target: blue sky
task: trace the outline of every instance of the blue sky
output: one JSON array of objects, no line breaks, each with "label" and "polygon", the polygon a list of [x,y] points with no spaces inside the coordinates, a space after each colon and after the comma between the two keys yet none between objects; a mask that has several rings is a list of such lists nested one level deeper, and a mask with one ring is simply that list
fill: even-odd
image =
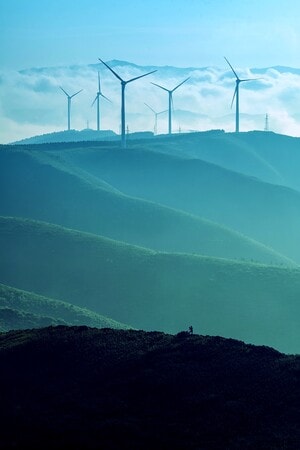
[{"label": "blue sky", "polygon": [[300,67],[300,8],[298,0],[239,0],[126,0],[0,0],[0,36],[1,68],[19,69],[34,67],[92,63],[97,61],[98,56],[106,60],[117,59],[130,61],[138,64],[173,65],[180,67],[194,66],[199,67],[212,65],[224,66],[223,54],[227,56],[235,65],[249,67],[264,67],[278,65]]},{"label": "blue sky", "polygon": [[[223,56],[228,58],[242,78],[260,77],[252,68],[269,68],[273,66],[286,66],[300,69],[300,0],[126,0],[0,0],[0,144],[34,135],[66,129],[66,100],[59,86],[71,92],[84,89],[75,99],[72,108],[72,126],[77,129],[85,129],[87,122],[95,129],[95,108],[90,107],[97,90],[97,69],[101,71],[104,94],[113,100],[113,104],[103,104],[102,127],[119,133],[120,111],[120,85],[102,65],[92,67],[87,65],[99,63],[98,59],[127,61],[140,65],[173,66],[178,68],[193,67],[198,70],[168,71],[159,70],[156,74],[127,87],[126,102],[129,131],[153,130],[153,118],[144,103],[150,104],[157,112],[167,108],[167,97],[151,85],[150,81],[172,87],[190,75],[191,80],[175,93],[174,106],[178,110],[175,128],[185,131],[219,128],[229,131],[234,130],[234,111],[230,106],[235,84],[234,78]],[[265,114],[269,114],[271,130],[279,133],[300,136],[300,70],[262,70],[262,81],[242,85],[240,95],[241,131],[263,129]],[[125,79],[142,74],[144,70],[121,65],[118,69]],[[159,132],[164,133],[167,128],[167,116],[161,115],[159,122]],[[25,68],[48,68],[43,71],[20,71]]]}]

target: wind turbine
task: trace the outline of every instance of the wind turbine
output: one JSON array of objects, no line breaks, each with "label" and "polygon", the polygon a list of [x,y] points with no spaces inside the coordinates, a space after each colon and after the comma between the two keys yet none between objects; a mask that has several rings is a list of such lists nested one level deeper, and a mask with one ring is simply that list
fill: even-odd
[{"label": "wind turbine", "polygon": [[172,106],[173,100],[172,98],[173,92],[191,78],[189,77],[177,85],[174,89],[170,90],[169,90],[162,86],[155,83],[151,83],[154,85],[168,92],[169,98],[169,109],[168,107],[169,115],[168,134],[171,134],[172,132]]},{"label": "wind turbine", "polygon": [[245,82],[255,80],[253,79],[240,79],[230,63],[226,57],[224,57],[224,58],[230,67],[236,78],[236,85],[232,101],[231,106],[232,107],[235,97],[236,99],[236,127],[235,132],[239,133],[239,86],[241,82]]},{"label": "wind turbine", "polygon": [[157,71],[155,70],[147,73],[133,78],[126,81],[121,78],[109,65],[99,58],[99,59],[115,76],[115,77],[119,79],[121,83],[121,140],[122,148],[126,148],[126,143],[125,122],[125,88],[127,84],[134,81],[138,79],[149,75]]},{"label": "wind turbine", "polygon": [[157,112],[150,106],[146,103],[143,103],[154,113],[155,117],[154,133],[156,136],[157,132],[157,121],[158,115],[159,115],[168,111],[169,110],[165,110],[163,111]]},{"label": "wind turbine", "polygon": [[82,89],[70,96],[60,85],[60,89],[64,92],[67,97],[68,101],[68,131],[70,131],[70,120],[71,104],[71,99],[82,91],[84,89]]},{"label": "wind turbine", "polygon": [[93,106],[96,101],[97,101],[97,131],[100,131],[100,96],[111,102],[107,97],[103,95],[101,91],[100,78],[100,73],[98,70],[98,91],[94,100],[91,106]]}]

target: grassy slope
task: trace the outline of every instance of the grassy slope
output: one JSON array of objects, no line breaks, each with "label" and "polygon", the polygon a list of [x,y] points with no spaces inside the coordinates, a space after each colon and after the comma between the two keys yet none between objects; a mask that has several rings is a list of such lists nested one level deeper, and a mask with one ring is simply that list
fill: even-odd
[{"label": "grassy slope", "polygon": [[[143,148],[193,159],[198,158],[250,176],[254,176],[271,183],[285,185],[294,189],[300,190],[299,172],[298,168],[300,163],[299,144],[299,138],[267,132],[267,133],[259,131],[234,133],[227,133],[215,131],[184,134],[178,134],[171,136],[158,136],[153,139],[142,140]],[[129,144],[131,148],[139,147],[139,143],[129,140]],[[115,147],[118,145],[111,142],[110,147]],[[32,138],[38,141],[38,137]]]},{"label": "grassy slope", "polygon": [[64,163],[62,153],[48,152],[45,146],[43,151],[20,150],[14,147],[4,147],[0,153],[0,215],[25,217],[42,220],[85,231],[103,235],[115,239],[159,250],[195,253],[228,258],[243,258],[269,263],[289,262],[270,249],[232,231],[211,222],[155,204],[123,195],[110,185],[79,169]]},{"label": "grassy slope", "polygon": [[220,259],[188,255],[158,253],[103,238],[30,221],[1,218],[1,234],[0,282],[54,298],[62,299],[93,310],[124,323],[129,323],[136,328],[157,329],[174,332],[192,325],[197,332],[222,335],[242,339],[248,342],[270,345],[287,352],[299,352],[300,333],[299,318],[300,270],[234,262]]},{"label": "grassy slope", "polygon": [[299,138],[271,133],[255,132],[239,133],[225,134],[217,140],[203,150],[201,140],[195,150],[195,156],[221,165],[230,169],[254,176],[266,181],[287,186],[294,189],[300,190],[299,173],[300,158],[299,149]]},{"label": "grassy slope", "polygon": [[[108,147],[83,147],[81,151],[77,148],[66,152],[64,156],[69,162],[85,169],[130,195],[134,195],[197,215],[227,226],[255,239],[300,262],[300,240],[298,231],[300,227],[300,193],[287,187],[266,183],[254,178],[227,170],[219,166],[196,159],[187,159],[155,152],[148,151],[146,142],[141,146],[135,146],[124,151],[119,149],[112,150]],[[173,138],[171,140],[170,152],[173,147]],[[165,146],[168,140],[162,140]],[[159,150],[159,146],[151,148]]]},{"label": "grassy slope", "polygon": [[202,145],[197,146],[197,157],[210,161],[208,153],[212,156],[214,162],[230,169],[238,171],[248,175],[257,177],[265,181],[286,186],[300,191],[300,186],[298,172],[298,168],[300,164],[299,149],[300,140],[298,138],[271,133],[257,132],[249,132],[247,133],[240,133],[224,134],[223,138],[211,146],[206,146],[206,155],[202,155]]},{"label": "grassy slope", "polygon": [[127,328],[127,326],[93,312],[87,309],[72,305],[72,304],[48,298],[29,292],[24,291],[0,284],[0,327],[1,331],[7,331],[13,329],[36,328],[51,325],[65,324],[72,325],[87,325],[93,327],[103,328],[107,327],[114,328]]},{"label": "grassy slope", "polygon": [[12,330],[28,329],[39,328],[50,326],[65,325],[70,325],[62,319],[54,319],[54,318],[25,312],[1,306],[0,309],[0,332],[6,332]]},{"label": "grassy slope", "polygon": [[299,421],[299,372],[300,356],[288,357],[269,348],[249,346],[241,342],[206,336],[172,336],[160,333],[147,333],[139,331],[93,330],[83,327],[58,327],[22,332],[11,332],[0,336],[0,389],[1,401],[0,418],[2,426],[0,448],[24,448],[37,449],[78,448],[91,449],[100,448],[132,450],[142,449],[207,450],[225,449],[272,450],[297,450],[300,438]]},{"label": "grassy slope", "polygon": [[[276,184],[281,184],[295,189],[300,190],[300,185],[298,173],[298,168],[300,164],[299,145],[299,138],[271,133],[253,131],[255,132],[235,133],[206,132],[178,135],[171,137],[158,137],[154,140],[143,143],[144,148],[164,153],[193,159],[198,158],[221,166],[225,168],[251,176],[255,176],[264,181]],[[134,146],[134,142],[130,145]]]}]

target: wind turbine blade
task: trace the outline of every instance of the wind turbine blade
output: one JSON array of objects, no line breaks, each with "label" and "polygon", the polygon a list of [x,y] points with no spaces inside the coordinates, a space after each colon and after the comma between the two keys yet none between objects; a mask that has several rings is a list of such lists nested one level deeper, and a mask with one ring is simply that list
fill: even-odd
[{"label": "wind turbine blade", "polygon": [[173,92],[177,89],[183,84],[191,78],[189,77],[183,81],[175,87],[172,91]]},{"label": "wind turbine blade", "polygon": [[252,78],[250,79],[241,79],[240,82],[245,82],[250,81],[261,80],[261,78]]},{"label": "wind turbine blade", "polygon": [[92,108],[95,103],[98,97],[98,94],[97,94],[93,102],[92,102],[91,106]]},{"label": "wind turbine blade", "polygon": [[161,111],[156,114],[158,115],[168,112],[168,110],[163,110],[165,111]]},{"label": "wind turbine blade", "polygon": [[72,98],[84,90],[82,89],[80,90],[72,95],[73,96],[69,96]]},{"label": "wind turbine blade", "polygon": [[125,82],[128,83],[129,83],[136,80],[149,75],[153,73],[157,72],[157,70],[153,70],[153,71],[147,73],[131,79]]},{"label": "wind turbine blade", "polygon": [[172,92],[171,91],[167,89],[162,86],[152,82],[150,83],[168,92]]},{"label": "wind turbine blade", "polygon": [[121,82],[125,82],[124,81],[109,65],[99,58],[98,59],[115,75]]},{"label": "wind turbine blade", "polygon": [[155,114],[157,114],[155,110],[150,106],[146,103],[143,103]]},{"label": "wind turbine blade", "polygon": [[69,95],[60,85],[60,89],[69,97]]},{"label": "wind turbine blade", "polygon": [[230,67],[232,71],[238,80],[239,80],[239,78],[237,74],[228,60],[224,55],[224,58]]},{"label": "wind turbine blade", "polygon": [[112,103],[112,101],[100,92],[99,95],[111,103]]},{"label": "wind turbine blade", "polygon": [[234,93],[231,104],[231,108],[232,108],[237,91],[238,87],[237,85],[234,91]]}]

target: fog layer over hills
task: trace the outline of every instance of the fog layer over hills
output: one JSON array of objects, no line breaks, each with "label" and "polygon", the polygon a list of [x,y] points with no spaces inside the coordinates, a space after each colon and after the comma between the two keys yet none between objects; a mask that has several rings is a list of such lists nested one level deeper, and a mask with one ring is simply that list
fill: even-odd
[{"label": "fog layer over hills", "polygon": [[[102,93],[112,101],[111,104],[102,98],[101,107],[101,129],[120,133],[120,86],[118,81],[98,60],[96,54],[94,63],[82,66],[31,68],[17,72],[9,71],[1,71],[0,112],[2,127],[1,143],[7,143],[35,135],[63,130],[67,129],[67,99],[58,86],[63,86],[66,91],[71,94],[83,89],[81,93],[72,100],[71,128],[82,130],[88,127],[96,129],[96,108],[90,108],[97,91],[97,70],[101,73]],[[182,68],[152,65],[145,67],[122,61],[110,61],[111,66],[126,80],[140,75],[148,71],[157,70],[156,73],[127,87],[126,92],[127,125],[130,132],[154,131],[154,114],[145,106],[146,102],[157,112],[166,110],[168,106],[167,94],[150,83],[154,82],[171,89],[186,78],[192,78],[174,94],[173,128],[176,133],[180,130],[185,132],[215,129],[234,130],[234,110],[229,109],[235,86],[235,79],[230,69],[221,56],[219,67],[208,67],[202,66]],[[299,124],[300,78],[299,69],[285,67],[255,68],[233,66],[241,78],[260,78],[258,80],[242,85],[240,95],[241,131],[263,130],[265,126],[265,116],[268,112],[270,130],[284,134],[299,136]],[[167,114],[161,114],[158,119],[158,134],[167,132]]]}]

